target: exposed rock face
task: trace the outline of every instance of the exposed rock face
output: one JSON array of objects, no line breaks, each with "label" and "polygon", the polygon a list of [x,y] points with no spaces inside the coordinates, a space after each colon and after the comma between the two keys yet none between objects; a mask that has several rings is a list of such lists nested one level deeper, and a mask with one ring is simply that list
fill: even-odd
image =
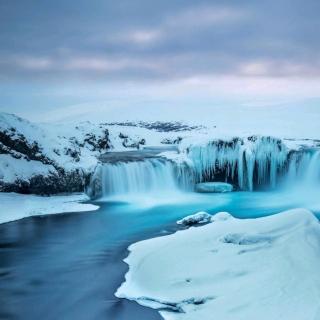
[{"label": "exposed rock face", "polygon": [[179,137],[178,135],[178,137],[174,139],[170,139],[166,138],[161,141],[162,144],[170,144],[168,145],[178,144],[182,141],[182,137]]},{"label": "exposed rock face", "polygon": [[103,196],[103,180],[102,182],[103,177],[102,170],[102,166],[98,165],[94,171],[94,172],[89,175],[86,180],[86,184],[85,189],[86,194],[93,200],[100,198]]},{"label": "exposed rock face", "polygon": [[41,153],[41,149],[36,141],[30,143],[23,134],[20,133],[16,134],[16,128],[10,128],[10,130],[3,130],[2,131],[0,127],[0,154],[8,154],[17,159],[23,158],[27,160],[32,160],[39,161],[45,164],[53,164],[53,161],[49,159]]},{"label": "exposed rock face", "polygon": [[189,131],[204,128],[201,126],[190,126],[186,124],[184,124],[180,122],[165,122],[161,121],[151,122],[145,122],[142,121],[138,122],[121,122],[109,123],[109,125],[112,125],[128,127],[136,127],[145,128],[156,131],[161,132],[176,132]]},{"label": "exposed rock face", "polygon": [[79,170],[75,170],[67,173],[61,171],[56,174],[51,174],[47,176],[41,175],[34,175],[28,180],[17,179],[12,183],[7,183],[0,181],[0,192],[13,192],[25,194],[31,194],[48,195],[60,193],[82,192],[84,189],[87,175],[83,171]]}]

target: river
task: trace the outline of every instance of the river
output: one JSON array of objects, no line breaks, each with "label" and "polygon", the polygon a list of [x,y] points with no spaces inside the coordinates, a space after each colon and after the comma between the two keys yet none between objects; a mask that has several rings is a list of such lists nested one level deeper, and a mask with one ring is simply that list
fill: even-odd
[{"label": "river", "polygon": [[210,195],[186,193],[177,198],[167,199],[159,203],[146,202],[142,203],[99,202],[100,209],[94,212],[64,214],[30,218],[0,225],[0,319],[44,319],[48,320],[67,319],[149,320],[161,319],[156,311],[140,306],[134,302],[115,298],[114,293],[124,279],[128,266],[122,261],[128,254],[127,248],[130,244],[140,240],[163,235],[173,232],[177,229],[176,220],[184,216],[203,210],[213,213],[220,211],[228,211],[239,218],[252,218],[272,214],[293,207],[308,207],[318,214],[320,208],[317,194],[302,198],[292,193],[274,192],[234,192],[226,194],[214,194]]}]

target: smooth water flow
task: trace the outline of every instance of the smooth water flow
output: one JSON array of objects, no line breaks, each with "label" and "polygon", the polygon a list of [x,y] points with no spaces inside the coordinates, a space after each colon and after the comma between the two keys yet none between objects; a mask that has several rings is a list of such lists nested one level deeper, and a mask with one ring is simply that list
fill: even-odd
[{"label": "smooth water flow", "polygon": [[262,190],[284,188],[303,188],[308,189],[316,187],[320,182],[320,149],[310,149],[290,150],[280,140],[269,138],[257,138],[245,141],[236,139],[229,142],[217,141],[203,145],[191,146],[185,154],[185,161],[175,162],[161,157],[149,158],[142,158],[132,161],[121,161],[109,163],[103,163],[96,171],[91,182],[91,191],[98,185],[99,192],[95,192],[100,196],[91,198],[98,198],[124,201],[129,202],[133,200],[149,199],[153,200],[178,197],[184,191],[193,191],[195,183],[213,181],[230,182],[239,190]]},{"label": "smooth water flow", "polygon": [[312,186],[313,185],[318,185],[320,181],[320,150],[316,150],[311,157],[309,165],[306,172],[305,179],[306,183]]},{"label": "smooth water flow", "polygon": [[103,197],[115,197],[119,198],[123,197],[146,196],[158,196],[160,195],[179,192],[178,184],[177,184],[174,166],[171,162],[160,159],[148,159],[141,161],[125,162],[121,162],[113,164],[104,164],[102,168],[102,191]]},{"label": "smooth water flow", "polygon": [[311,150],[300,154],[294,154],[289,161],[288,172],[286,176],[286,187],[299,187],[308,190],[320,186],[320,150]]}]

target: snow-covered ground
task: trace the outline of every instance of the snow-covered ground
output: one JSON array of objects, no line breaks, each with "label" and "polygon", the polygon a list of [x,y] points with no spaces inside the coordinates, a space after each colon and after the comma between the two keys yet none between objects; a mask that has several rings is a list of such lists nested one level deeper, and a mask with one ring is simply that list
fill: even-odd
[{"label": "snow-covered ground", "polygon": [[165,236],[136,243],[129,247],[130,253],[126,261],[129,265],[129,271],[126,275],[126,280],[115,294],[119,297],[133,299],[143,305],[158,309],[162,316],[167,320],[195,320],[204,319],[227,320],[268,320],[272,319],[285,320],[312,320],[320,318],[320,279],[318,275],[320,244],[320,223],[311,212],[305,209],[295,209],[272,216],[256,219],[239,220],[223,213],[215,215],[213,222],[201,227],[194,227]]},{"label": "snow-covered ground", "polygon": [[89,199],[85,194],[77,194],[65,196],[55,196],[45,197],[30,195],[25,195],[13,193],[0,193],[0,224],[17,220],[28,217],[62,213],[75,212],[92,211],[96,210],[100,207],[92,204],[81,203]]}]

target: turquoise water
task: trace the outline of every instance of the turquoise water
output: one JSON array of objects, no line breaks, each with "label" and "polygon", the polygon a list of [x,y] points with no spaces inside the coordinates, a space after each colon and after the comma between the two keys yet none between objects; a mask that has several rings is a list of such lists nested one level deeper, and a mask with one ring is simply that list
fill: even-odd
[{"label": "turquoise water", "polygon": [[100,202],[100,210],[93,212],[68,214],[31,218],[0,225],[0,319],[70,319],[155,320],[160,318],[156,311],[139,306],[134,302],[115,298],[114,293],[123,280],[128,267],[122,261],[128,253],[126,248],[133,242],[174,232],[177,228],[175,221],[185,216],[203,210],[213,214],[219,211],[228,211],[238,218],[253,218],[273,214],[286,209],[297,207],[308,207],[316,213],[320,213],[318,191],[305,193],[297,192],[239,192],[207,195],[190,193],[168,195],[159,199],[151,198],[130,199],[130,202]]}]

